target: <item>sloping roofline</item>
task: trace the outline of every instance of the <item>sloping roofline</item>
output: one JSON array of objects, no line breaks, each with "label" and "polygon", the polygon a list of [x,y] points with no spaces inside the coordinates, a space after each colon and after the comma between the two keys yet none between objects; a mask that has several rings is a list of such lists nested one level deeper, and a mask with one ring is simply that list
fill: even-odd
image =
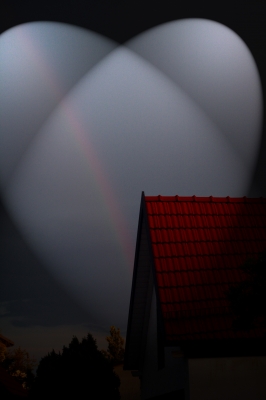
[{"label": "sloping roofline", "polygon": [[[126,339],[124,362],[124,369],[138,369],[146,337],[148,325],[148,320],[151,304],[152,290],[156,283],[154,271],[150,264],[152,251],[150,238],[148,237],[149,233],[147,216],[144,193],[142,191],[139,216],[137,236],[135,254],[131,293],[128,320]],[[139,266],[140,253],[142,253],[146,262],[142,263],[141,268]]]},{"label": "sloping roofline", "polygon": [[[150,305],[150,293],[149,285],[151,280],[155,289],[157,302],[158,336],[161,343],[159,347],[178,345],[182,344],[186,352],[201,355],[197,348],[204,349],[204,354],[214,354],[213,349],[217,347],[217,340],[224,355],[232,352],[231,346],[233,342],[235,354],[243,354],[243,345],[247,346],[247,339],[251,339],[252,335],[235,335],[230,333],[207,334],[196,335],[184,331],[182,340],[182,332],[177,332],[176,316],[186,313],[193,313],[188,309],[177,307],[186,300],[174,299],[178,292],[170,289],[171,285],[165,283],[172,267],[170,263],[175,258],[179,263],[184,261],[182,257],[177,260],[178,255],[170,252],[176,250],[169,250],[169,235],[171,235],[174,246],[179,246],[180,250],[184,252],[180,244],[186,246],[191,242],[187,261],[192,258],[195,244],[205,248],[206,242],[202,229],[208,227],[218,231],[217,224],[224,225],[223,237],[220,241],[211,237],[209,246],[216,247],[227,245],[233,246],[227,233],[239,235],[238,245],[243,245],[252,252],[257,254],[259,249],[266,248],[266,199],[230,198],[203,197],[157,196],[145,196],[143,191],[141,201],[132,286],[128,323],[125,359],[125,367],[129,365],[133,354],[135,369],[140,360],[140,349],[145,341],[147,321],[147,310]],[[262,342],[258,333],[253,334],[256,338],[257,349],[253,346],[255,353],[262,351]],[[237,227],[238,218],[243,227],[233,231],[234,223]],[[246,236],[246,243],[242,243],[241,228]],[[188,231],[175,230],[184,224]],[[188,237],[184,239],[179,239],[178,235],[186,233]],[[225,330],[229,333],[226,318],[223,322]],[[166,315],[176,315],[174,319],[167,319]],[[148,270],[151,270],[152,279],[148,280]],[[236,263],[236,257],[232,254],[231,262]],[[260,233],[255,232],[257,224],[260,228]],[[240,261],[243,246],[238,256]],[[258,239],[256,235],[262,234],[263,237]],[[146,275],[145,280],[142,275],[144,270]],[[176,278],[172,274],[172,283]],[[139,335],[138,339],[135,338],[137,331]],[[201,253],[200,258],[207,255]],[[197,271],[192,272],[196,277]],[[197,239],[192,235],[199,235]],[[205,263],[209,260],[205,256]],[[246,228],[251,224],[251,229]],[[142,291],[138,290],[141,285]],[[173,270],[174,275],[178,273]],[[236,269],[234,264],[234,274]],[[232,274],[228,272],[231,278]]]},{"label": "sloping roofline", "polygon": [[0,335],[0,342],[2,342],[6,347],[10,347],[14,345],[14,342],[1,334]]}]

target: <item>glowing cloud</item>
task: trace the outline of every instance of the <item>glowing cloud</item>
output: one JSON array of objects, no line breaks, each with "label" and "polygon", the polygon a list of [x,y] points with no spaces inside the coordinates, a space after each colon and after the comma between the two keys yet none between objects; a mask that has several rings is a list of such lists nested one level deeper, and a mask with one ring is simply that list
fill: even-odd
[{"label": "glowing cloud", "polygon": [[32,247],[49,269],[83,304],[95,319],[108,326],[114,324],[124,327],[127,315],[140,194],[143,189],[148,194],[183,195],[244,196],[247,192],[257,156],[262,119],[262,94],[257,68],[247,47],[235,33],[221,24],[209,20],[192,19],[173,22],[157,27],[120,46],[94,33],[59,23],[32,23],[19,26],[4,33],[0,41],[0,49],[2,64],[0,89],[1,97],[0,176],[3,195],[12,216]]}]

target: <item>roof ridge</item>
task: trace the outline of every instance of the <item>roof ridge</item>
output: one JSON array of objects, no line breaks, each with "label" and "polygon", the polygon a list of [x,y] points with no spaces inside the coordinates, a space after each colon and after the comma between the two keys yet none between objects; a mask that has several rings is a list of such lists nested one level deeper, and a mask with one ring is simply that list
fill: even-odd
[{"label": "roof ridge", "polygon": [[194,196],[196,195],[190,196],[178,196],[180,195],[166,196],[159,195],[155,196],[150,196],[144,195],[145,201],[149,201],[172,202],[214,202],[229,203],[233,202],[234,203],[240,202],[241,203],[256,203],[260,202],[265,203],[266,201],[266,197],[245,197],[247,196],[239,197],[232,197],[228,196],[224,197],[216,196]]}]

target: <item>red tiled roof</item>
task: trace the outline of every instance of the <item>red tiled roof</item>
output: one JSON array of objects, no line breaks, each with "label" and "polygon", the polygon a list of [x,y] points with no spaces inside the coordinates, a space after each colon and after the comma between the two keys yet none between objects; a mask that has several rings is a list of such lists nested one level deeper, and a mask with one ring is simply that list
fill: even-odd
[{"label": "red tiled roof", "polygon": [[249,257],[253,257],[266,249],[266,199],[195,197],[165,197],[159,196],[153,197],[145,196],[145,201],[158,288],[165,331],[167,341],[184,340],[257,337],[262,337],[264,332],[260,329],[255,329],[249,332],[235,331],[232,328],[233,317],[225,294],[230,285],[243,280],[243,275],[239,268]]},{"label": "red tiled roof", "polygon": [[14,345],[14,342],[9,339],[6,337],[0,334],[0,342],[4,344],[6,347],[10,347]]}]

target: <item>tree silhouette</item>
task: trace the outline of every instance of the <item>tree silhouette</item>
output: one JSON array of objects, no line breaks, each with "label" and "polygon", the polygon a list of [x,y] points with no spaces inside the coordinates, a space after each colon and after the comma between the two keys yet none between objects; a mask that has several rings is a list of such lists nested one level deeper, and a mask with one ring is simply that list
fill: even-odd
[{"label": "tree silhouette", "polygon": [[2,353],[1,364],[4,369],[12,376],[16,378],[16,380],[20,382],[24,389],[29,389],[34,381],[34,377],[33,370],[36,364],[36,360],[31,358],[26,350],[19,347],[11,350],[7,350]]},{"label": "tree silhouette", "polygon": [[244,278],[242,282],[230,288],[227,294],[229,300],[235,317],[233,323],[233,327],[236,329],[249,330],[256,327],[265,328],[266,326],[266,310],[265,306],[266,302],[266,252],[264,252],[259,254],[257,258],[248,259],[242,266],[241,269]]},{"label": "tree silhouette", "polygon": [[119,389],[120,382],[119,378],[114,372],[111,364],[97,348],[96,340],[89,333],[87,337],[82,339],[81,342],[74,336],[68,347],[64,346],[62,352],[56,353],[54,350],[41,360],[37,370],[35,382],[29,396],[34,399],[55,399],[67,397],[83,399],[105,399],[116,400],[120,398]]},{"label": "tree silhouette", "polygon": [[108,347],[106,352],[106,350],[102,350],[102,352],[106,358],[110,360],[114,366],[123,363],[125,350],[124,349],[124,342],[125,342],[120,333],[120,329],[119,328],[115,328],[115,326],[111,326],[110,329],[110,336],[107,336],[106,339],[108,343]]}]

